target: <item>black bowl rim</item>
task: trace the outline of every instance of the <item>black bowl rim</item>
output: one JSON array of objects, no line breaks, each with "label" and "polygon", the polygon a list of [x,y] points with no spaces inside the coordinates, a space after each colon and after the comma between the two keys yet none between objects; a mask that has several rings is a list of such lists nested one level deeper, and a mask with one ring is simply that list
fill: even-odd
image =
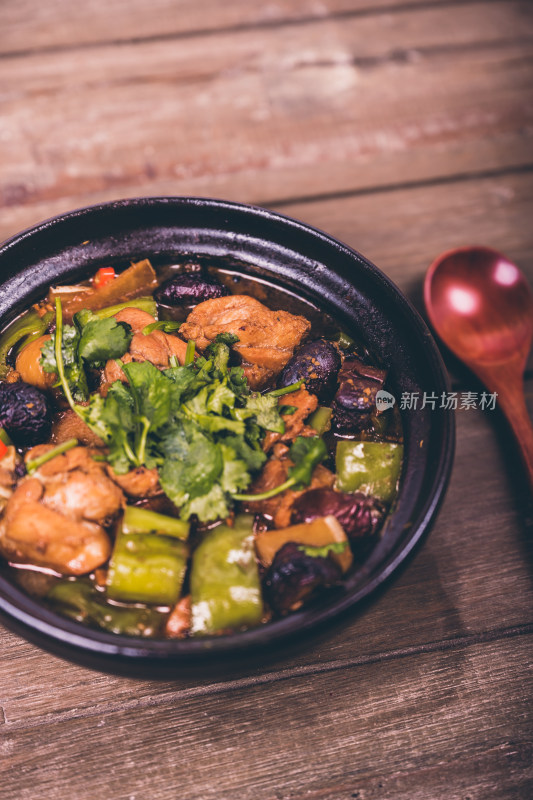
[{"label": "black bowl rim", "polygon": [[[256,628],[228,635],[181,640],[153,640],[108,633],[86,627],[47,609],[0,575],[0,611],[7,625],[47,648],[55,643],[82,654],[93,655],[112,661],[117,657],[138,663],[174,660],[176,664],[210,656],[238,655],[285,642],[289,639],[318,629],[353,607],[381,587],[410,555],[427,533],[441,506],[451,474],[455,448],[455,419],[452,413],[442,417],[441,454],[426,501],[399,548],[389,553],[367,577],[355,591],[346,592],[336,600],[321,608],[311,607]],[[438,348],[426,324],[416,309],[391,279],[359,252],[317,228],[280,213],[258,206],[205,197],[171,196],[151,196],[130,198],[81,207],[47,219],[5,240],[0,246],[0,258],[24,241],[70,220],[93,214],[111,212],[115,209],[159,205],[208,207],[258,217],[309,234],[368,269],[395,298],[409,318],[413,328],[421,338],[428,361],[443,390],[450,391],[449,379]]]}]

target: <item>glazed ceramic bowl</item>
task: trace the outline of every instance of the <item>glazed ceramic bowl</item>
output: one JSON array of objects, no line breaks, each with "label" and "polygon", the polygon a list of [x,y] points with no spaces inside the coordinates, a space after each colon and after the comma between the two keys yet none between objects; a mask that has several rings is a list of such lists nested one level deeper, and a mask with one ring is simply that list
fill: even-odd
[{"label": "glazed ceramic bowl", "polygon": [[[314,302],[333,317],[341,327],[366,341],[372,353],[389,371],[388,386],[397,400],[405,393],[432,393],[439,397],[450,389],[440,355],[426,325],[397,287],[363,256],[324,233],[299,222],[264,209],[209,199],[167,197],[131,199],[82,209],[46,221],[5,242],[0,248],[0,318],[3,324],[45,294],[50,284],[76,282],[103,264],[124,264],[147,257],[157,264],[196,256],[207,257],[222,266],[240,264],[250,276],[281,286]],[[364,600],[398,569],[427,531],[442,500],[452,466],[454,443],[454,415],[442,409],[403,409],[401,413],[405,444],[399,494],[378,542],[363,565],[347,577],[344,587],[323,597],[320,602],[287,617],[239,634],[183,640],[150,640],[119,636],[88,628],[53,612],[0,576],[0,612],[5,623],[25,637],[58,654],[101,668],[156,672],[158,666],[177,668],[192,661],[216,662],[223,658],[277,652],[296,638],[324,626]]]}]

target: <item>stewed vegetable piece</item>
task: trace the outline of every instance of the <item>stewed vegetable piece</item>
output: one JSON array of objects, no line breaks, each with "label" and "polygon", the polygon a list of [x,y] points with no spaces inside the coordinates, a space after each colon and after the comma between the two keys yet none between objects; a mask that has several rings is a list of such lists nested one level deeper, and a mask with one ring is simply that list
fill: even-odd
[{"label": "stewed vegetable piece", "polygon": [[290,540],[277,551],[266,576],[265,587],[267,598],[274,611],[279,614],[285,614],[298,609],[320,590],[340,585],[342,577],[342,572],[339,565],[330,555],[326,548],[320,548],[320,553],[312,553],[312,548],[305,548]]},{"label": "stewed vegetable piece", "polygon": [[330,341],[321,339],[304,344],[291,359],[282,372],[278,382],[280,386],[287,386],[300,380],[304,381],[307,390],[318,397],[321,402],[330,399],[336,388],[337,378],[341,365],[341,357],[337,345]]},{"label": "stewed vegetable piece", "polygon": [[253,516],[243,514],[236,517],[231,527],[224,523],[208,533],[193,554],[190,583],[191,587],[192,635],[202,635],[242,629],[259,624],[263,615],[263,605],[258,567],[254,553]]},{"label": "stewed vegetable piece", "polygon": [[17,445],[21,447],[46,442],[50,435],[52,422],[50,405],[46,395],[33,386],[20,381],[12,384],[0,383],[0,425]]},{"label": "stewed vegetable piece", "polygon": [[187,545],[176,538],[156,533],[128,534],[121,531],[117,537],[110,563],[106,586],[108,597],[114,600],[156,604],[161,605],[171,605],[177,602],[182,588],[188,554]]},{"label": "stewed vegetable piece", "polygon": [[221,297],[228,294],[228,290],[218,281],[212,277],[196,271],[175,276],[169,279],[159,287],[155,293],[155,297],[158,303],[167,306],[192,306],[209,299]]},{"label": "stewed vegetable piece", "polygon": [[337,446],[336,460],[337,476],[337,487],[342,491],[352,492],[361,491],[387,503],[394,499],[402,462],[403,448],[402,444],[387,442],[353,441],[340,441]]},{"label": "stewed vegetable piece", "polygon": [[384,519],[385,507],[375,496],[364,494],[360,492],[348,493],[337,490],[323,488],[321,489],[310,489],[299,496],[294,503],[292,511],[292,523],[309,523],[318,518],[328,516],[335,517],[350,540],[373,537]]}]

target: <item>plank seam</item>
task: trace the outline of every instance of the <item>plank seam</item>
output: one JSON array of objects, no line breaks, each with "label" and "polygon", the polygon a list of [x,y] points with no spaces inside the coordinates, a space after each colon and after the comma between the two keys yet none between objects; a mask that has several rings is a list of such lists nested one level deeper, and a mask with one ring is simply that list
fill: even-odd
[{"label": "plank seam", "polygon": [[515,0],[448,0],[444,2],[428,0],[424,3],[408,2],[401,5],[384,6],[377,9],[370,7],[362,9],[340,11],[321,16],[315,15],[303,16],[299,18],[282,18],[275,20],[260,20],[253,22],[213,28],[202,28],[143,36],[136,36],[123,39],[111,39],[73,44],[54,45],[0,52],[0,59],[19,58],[35,55],[52,54],[87,49],[114,46],[124,46],[204,37],[206,38],[222,34],[231,34],[266,29],[274,29],[319,24],[330,21],[406,13],[428,9],[462,7],[480,5],[508,5]]},{"label": "plank seam", "polygon": [[160,707],[184,699],[215,695],[298,678],[328,673],[371,664],[384,663],[414,656],[468,648],[476,645],[494,642],[533,634],[533,622],[524,624],[447,639],[349,659],[342,659],[277,670],[260,675],[226,681],[210,685],[168,692],[159,696],[151,696],[119,703],[109,703],[102,706],[90,706],[82,710],[76,709],[44,715],[31,720],[9,722],[8,715],[4,707],[5,731],[15,731],[98,716],[126,711]]},{"label": "plank seam", "polygon": [[471,171],[422,179],[362,188],[312,194],[274,200],[262,203],[265,208],[277,209],[292,205],[305,205],[319,202],[371,195],[430,187],[432,186],[466,182],[474,180],[481,180],[533,172],[533,163],[526,163],[521,165],[504,167],[491,170]]}]

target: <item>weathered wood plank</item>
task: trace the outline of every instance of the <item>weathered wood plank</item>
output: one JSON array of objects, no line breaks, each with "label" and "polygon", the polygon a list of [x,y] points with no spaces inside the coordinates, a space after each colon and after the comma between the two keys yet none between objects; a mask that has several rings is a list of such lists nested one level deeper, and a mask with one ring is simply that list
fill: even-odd
[{"label": "weathered wood plank", "polygon": [[438,7],[371,19],[325,21],[318,25],[219,35],[213,47],[204,36],[180,41],[95,48],[2,61],[3,87],[0,179],[1,239],[54,213],[101,200],[146,194],[193,194],[264,203],[328,192],[353,191],[520,165],[531,160],[532,125],[530,56],[533,46],[523,38],[531,33],[531,6],[523,2],[465,5],[450,10]]},{"label": "weathered wood plank", "polygon": [[6,725],[3,730],[2,795],[6,800],[62,799],[66,797],[100,800],[104,785],[106,800],[156,797],[160,800],[251,800],[257,797],[280,800],[339,800],[343,798],[416,799],[431,797],[525,798],[533,780],[531,760],[531,635],[507,640],[340,669],[312,676],[294,677],[265,686],[236,686],[222,695],[194,696],[176,689],[162,703],[108,713],[103,706],[92,717],[80,715],[41,727]]},{"label": "weathered wood plank", "polygon": [[[512,448],[502,443],[506,435],[495,412],[462,411],[458,415],[457,457],[448,495],[436,525],[416,557],[393,585],[357,614],[347,617],[338,625],[292,650],[264,663],[240,668],[218,668],[214,673],[179,673],[173,682],[138,681],[93,673],[50,656],[1,629],[2,675],[0,699],[7,723],[53,720],[55,715],[91,709],[93,713],[109,704],[167,696],[178,687],[191,690],[251,676],[264,676],[281,669],[289,671],[363,657],[376,657],[406,647],[421,647],[428,642],[439,642],[533,622],[532,579],[529,565],[533,556],[533,540],[526,534],[524,512],[513,488],[520,468]],[[533,382],[529,384],[529,402],[533,412]]]},{"label": "weathered wood plank", "polygon": [[2,34],[0,54],[41,48],[68,47],[113,41],[118,42],[138,38],[178,36],[189,35],[198,31],[218,31],[224,28],[283,24],[289,22],[319,20],[335,14],[361,14],[394,12],[406,7],[435,5],[439,3],[450,5],[449,0],[319,0],[278,0],[274,3],[251,3],[244,0],[231,0],[221,3],[216,0],[203,0],[202,4],[189,0],[155,0],[148,6],[140,0],[113,0],[103,7],[100,0],[88,0],[82,4],[73,4],[67,0],[51,0],[45,4],[30,0],[3,0],[0,9],[0,27]]},{"label": "weathered wood plank", "polygon": [[[533,211],[533,173],[529,170],[519,174],[511,173],[469,181],[449,181],[397,191],[372,193],[312,202],[282,204],[282,212],[322,229],[364,254],[396,282],[423,315],[423,282],[426,269],[439,254],[449,249],[470,244],[484,244],[502,252],[520,267],[533,285],[533,232],[530,222]],[[472,376],[450,354],[446,354],[446,361],[454,376],[471,384]],[[528,362],[528,370],[533,369],[533,351]]]},{"label": "weathered wood plank", "polygon": [[503,252],[523,269],[533,281],[533,230],[530,222],[533,211],[533,172],[526,171],[521,174],[510,173],[468,181],[452,181],[389,192],[379,192],[312,202],[282,204],[281,212],[320,228],[363,253],[386,273],[414,300],[419,300],[426,269],[438,254],[448,249],[469,244],[485,244]]}]

